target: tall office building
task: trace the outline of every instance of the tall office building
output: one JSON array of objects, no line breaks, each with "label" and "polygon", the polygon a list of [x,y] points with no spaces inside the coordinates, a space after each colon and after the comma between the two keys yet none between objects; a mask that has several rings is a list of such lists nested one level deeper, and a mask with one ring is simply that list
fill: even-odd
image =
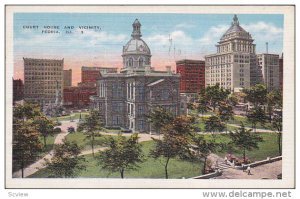
[{"label": "tall office building", "polygon": [[283,90],[283,58],[284,60],[283,56],[283,52],[281,56],[279,59],[279,86],[281,90],[282,92]]},{"label": "tall office building", "polygon": [[24,62],[24,100],[27,101],[36,102],[41,104],[58,103],[62,103],[63,95],[63,75],[64,59],[60,60],[50,59],[43,59],[23,58]]},{"label": "tall office building", "polygon": [[271,54],[265,53],[261,54],[257,54],[258,64],[262,72],[262,82],[267,88],[270,92],[270,90],[279,89],[280,87],[279,60],[279,55],[277,54]]},{"label": "tall office building", "polygon": [[258,69],[256,61],[255,49],[256,47],[253,41],[251,34],[242,28],[239,23],[238,17],[234,15],[232,24],[229,29],[225,32],[216,46],[217,48],[217,53],[205,56],[205,80],[206,86],[216,85],[217,83],[224,88],[232,91],[230,92],[238,92],[243,88],[247,88],[251,85],[260,82]]},{"label": "tall office building", "polygon": [[66,87],[71,87],[72,85],[72,69],[68,69],[70,70],[63,70],[63,85],[64,89]]},{"label": "tall office building", "polygon": [[176,61],[176,73],[181,75],[180,76],[180,93],[191,94],[196,94],[200,92],[200,90],[205,88],[205,61],[199,60],[192,60],[184,59],[182,60]]}]

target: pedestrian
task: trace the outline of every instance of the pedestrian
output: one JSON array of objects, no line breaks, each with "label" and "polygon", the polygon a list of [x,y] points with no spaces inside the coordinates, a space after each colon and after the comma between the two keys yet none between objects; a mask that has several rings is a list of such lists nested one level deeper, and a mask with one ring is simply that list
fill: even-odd
[{"label": "pedestrian", "polygon": [[246,165],[242,164],[242,169],[244,173],[245,171],[245,166]]},{"label": "pedestrian", "polygon": [[251,175],[251,167],[249,165],[247,168],[247,174],[250,175]]},{"label": "pedestrian", "polygon": [[227,160],[228,160],[226,155],[224,159],[225,164],[227,164]]}]

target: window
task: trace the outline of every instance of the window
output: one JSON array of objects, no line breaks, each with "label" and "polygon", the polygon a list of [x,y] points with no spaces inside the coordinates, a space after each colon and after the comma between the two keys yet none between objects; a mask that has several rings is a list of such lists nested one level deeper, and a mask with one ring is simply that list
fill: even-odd
[{"label": "window", "polygon": [[128,62],[128,66],[133,66],[133,58],[129,58]]},{"label": "window", "polygon": [[142,105],[138,105],[138,115],[143,115],[144,113],[144,106]]},{"label": "window", "polygon": [[138,120],[138,126],[139,130],[144,130],[144,121],[142,120]]},{"label": "window", "polygon": [[139,58],[139,67],[142,67],[143,65],[143,58]]}]

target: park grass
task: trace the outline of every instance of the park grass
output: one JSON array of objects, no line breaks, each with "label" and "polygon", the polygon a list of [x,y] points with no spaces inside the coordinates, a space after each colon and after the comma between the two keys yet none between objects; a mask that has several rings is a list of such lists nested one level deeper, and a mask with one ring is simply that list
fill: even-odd
[{"label": "park grass", "polygon": [[[76,142],[81,149],[82,147],[82,150],[87,150],[91,149],[91,140],[87,138],[87,137],[84,133],[80,132],[77,132],[73,133],[69,133],[66,137],[67,140],[72,142]],[[109,137],[108,135],[104,135],[96,134],[94,142],[94,148],[101,147],[102,147],[105,142],[105,140]]]},{"label": "park grass", "polygon": [[[75,120],[80,118],[80,113],[74,113],[76,114],[72,114],[70,118],[70,115],[62,116],[58,117],[54,117],[50,118],[54,121],[58,121],[56,120],[61,121],[66,121],[71,120],[69,119]],[[82,119],[86,117],[89,113],[87,112],[81,112],[81,117]]]},{"label": "park grass", "polygon": [[[268,157],[274,157],[279,156],[277,139],[277,135],[274,133],[256,133],[258,134],[263,138],[263,142],[258,143],[258,149],[254,149],[251,151],[246,151],[246,155],[252,162],[266,159]],[[228,150],[224,149],[224,150],[215,153],[221,157],[225,157],[225,154],[230,153],[236,156],[241,157],[242,157],[242,150],[238,149],[232,150]],[[225,143],[225,144],[230,142],[230,139],[228,134],[219,134],[214,136],[217,143]],[[206,139],[213,139],[213,135],[207,134],[209,135],[205,135]]]},{"label": "park grass", "polygon": [[[39,136],[39,139],[43,146],[43,148],[38,152],[36,157],[34,161],[29,162],[25,167],[28,166],[33,163],[37,160],[43,157],[47,154],[52,150],[54,146],[54,142],[57,134],[52,135],[54,136],[48,136],[46,140],[46,145],[44,148],[44,140],[43,136]],[[18,170],[22,168],[17,164],[17,163],[13,163],[13,171],[17,171]]]},{"label": "park grass", "polygon": [[[135,170],[125,170],[124,174],[125,178],[144,178],[161,179],[165,178],[164,167],[165,159],[161,158],[155,159],[149,156],[149,152],[154,146],[154,141],[146,141],[142,143],[142,148],[144,156],[145,161],[138,166],[140,167]],[[201,175],[202,164],[185,161],[175,158],[170,160],[168,168],[169,178],[175,179],[188,178],[196,176]],[[103,169],[99,166],[96,158],[93,158],[91,154],[89,155],[85,155],[86,162],[83,164],[86,166],[86,170],[82,171],[78,173],[78,177],[85,178],[97,177],[98,178],[120,178],[120,173],[116,172],[112,173],[108,171]],[[49,176],[47,169],[43,169],[28,177],[33,178],[44,178]]]},{"label": "park grass", "polygon": [[[233,120],[231,120],[227,123],[230,124],[241,125],[242,121],[245,127],[249,127],[252,128],[252,124],[247,119],[247,117],[235,115]],[[259,124],[261,123],[256,124],[256,128],[259,129],[265,129],[272,130],[272,126],[270,122],[267,122],[263,125]]]},{"label": "park grass", "polygon": [[[141,143],[145,161],[139,165],[139,168],[135,170],[125,170],[124,174],[125,178],[148,178],[161,179],[165,178],[164,168],[165,158],[152,159],[149,155],[150,150],[154,148],[154,141],[147,141]],[[188,178],[195,176],[201,175],[203,164],[198,162],[198,163],[186,161],[175,158],[170,160],[168,168],[169,178],[175,179]],[[272,133],[259,133],[265,142],[259,143],[259,149],[255,149],[251,151],[246,151],[246,156],[252,161],[256,161],[265,159],[268,157],[274,157],[280,155],[278,154],[277,139],[276,134]],[[112,173],[108,171],[103,169],[99,166],[96,158],[93,158],[91,154],[84,156],[87,161],[83,164],[86,166],[86,170],[80,171],[77,175],[82,178],[120,178],[120,174],[117,172]],[[209,134],[205,134],[204,137],[208,140],[214,140],[218,143],[229,143],[230,139],[228,134],[219,134],[213,135]],[[47,178],[49,175],[49,171],[46,169],[42,169],[28,177],[33,178]],[[231,153],[238,157],[242,157],[242,151],[240,150],[230,151],[230,152],[225,149],[215,153],[221,157],[224,157],[226,153]],[[74,135],[73,139],[78,138],[82,139],[82,135]]]},{"label": "park grass", "polygon": [[[46,146],[43,145],[42,151],[38,154],[39,157],[43,157],[44,156],[52,150],[54,146],[54,142],[57,135],[57,134],[52,135],[54,136],[48,136],[46,139]],[[43,136],[39,136],[39,139],[42,144],[44,144],[44,140]]]}]

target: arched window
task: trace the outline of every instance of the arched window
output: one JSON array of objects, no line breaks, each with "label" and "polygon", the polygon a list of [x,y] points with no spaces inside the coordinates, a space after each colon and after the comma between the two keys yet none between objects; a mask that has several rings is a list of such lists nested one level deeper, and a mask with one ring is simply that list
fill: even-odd
[{"label": "arched window", "polygon": [[142,67],[143,65],[143,58],[139,58],[139,67]]}]

